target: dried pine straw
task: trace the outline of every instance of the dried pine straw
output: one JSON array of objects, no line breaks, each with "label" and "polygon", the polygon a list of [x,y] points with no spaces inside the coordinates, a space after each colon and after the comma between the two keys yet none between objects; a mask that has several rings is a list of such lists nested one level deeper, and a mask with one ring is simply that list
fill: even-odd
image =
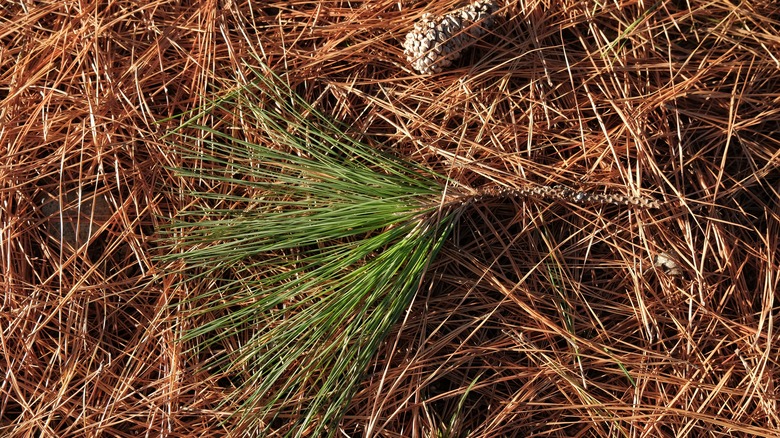
[{"label": "dried pine straw", "polygon": [[[350,125],[371,144],[448,175],[467,187],[559,185],[599,193],[652,196],[662,205],[652,210],[512,198],[487,200],[469,211],[429,272],[427,284],[383,346],[337,432],[347,436],[721,436],[773,436],[780,427],[778,304],[780,212],[780,9],[774,1],[605,2],[562,1],[502,3],[493,27],[441,73],[417,75],[403,55],[403,39],[425,12],[441,17],[463,2],[354,1],[204,2],[159,1],[67,2],[19,0],[0,5],[0,276],[5,293],[0,308],[0,435],[7,436],[227,436],[234,432],[229,406],[216,407],[234,387],[233,376],[207,375],[176,340],[177,300],[198,291],[182,290],[153,263],[155,228],[192,200],[185,193],[192,183],[165,170],[180,160],[161,139],[173,122],[156,122],[204,104],[211,94],[232,86],[255,52],[318,109]],[[676,261],[680,276],[653,264],[659,254]],[[204,353],[217,354],[236,346],[219,345]],[[274,425],[283,435],[286,421]]]}]

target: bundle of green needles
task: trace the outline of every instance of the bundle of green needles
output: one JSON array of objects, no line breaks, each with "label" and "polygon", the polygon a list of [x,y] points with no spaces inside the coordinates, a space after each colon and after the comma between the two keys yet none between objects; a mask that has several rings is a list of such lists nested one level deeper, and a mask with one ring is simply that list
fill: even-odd
[{"label": "bundle of green needles", "polygon": [[[462,188],[443,176],[366,145],[313,108],[289,88],[282,79],[265,67],[253,73],[260,79],[241,87],[185,122],[171,138],[185,163],[198,163],[198,167],[178,169],[178,173],[195,181],[192,196],[201,201],[181,211],[168,234],[173,249],[165,259],[188,281],[211,281],[210,294],[184,298],[180,308],[189,309],[182,327],[184,341],[192,341],[193,353],[213,345],[226,345],[223,358],[206,364],[237,375],[235,397],[243,397],[240,423],[250,431],[263,431],[282,420],[292,425],[291,434],[315,436],[335,429],[321,419],[338,419],[349,402],[370,361],[387,334],[413,300],[428,266],[465,210],[487,198],[523,196],[564,199],[573,202],[604,202],[653,207],[652,201],[626,196],[592,195],[560,187],[506,187]],[[195,123],[217,109],[232,115],[231,125],[217,129]],[[269,138],[252,140],[239,137],[243,126],[258,126]]]}]

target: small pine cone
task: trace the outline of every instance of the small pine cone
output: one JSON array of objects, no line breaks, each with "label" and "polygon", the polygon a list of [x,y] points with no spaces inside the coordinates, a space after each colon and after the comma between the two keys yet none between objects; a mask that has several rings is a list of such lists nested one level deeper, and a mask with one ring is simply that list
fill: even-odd
[{"label": "small pine cone", "polygon": [[413,30],[407,34],[404,44],[404,52],[413,69],[422,74],[439,73],[459,58],[463,49],[484,34],[487,28],[492,26],[494,19],[493,14],[499,9],[496,0],[479,0],[443,16],[435,17],[427,13],[415,25]]}]

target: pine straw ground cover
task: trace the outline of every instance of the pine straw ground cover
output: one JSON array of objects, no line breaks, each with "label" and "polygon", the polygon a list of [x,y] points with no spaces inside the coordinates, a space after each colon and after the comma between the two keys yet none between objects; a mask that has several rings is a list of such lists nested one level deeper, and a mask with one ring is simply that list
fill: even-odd
[{"label": "pine straw ground cover", "polygon": [[[239,337],[194,353],[181,341],[181,328],[201,321],[187,316],[186,298],[202,295],[215,285],[207,279],[184,282],[159,262],[164,252],[158,233],[178,212],[203,201],[187,193],[201,182],[169,169],[194,166],[163,137],[180,123],[171,117],[200,107],[239,84],[259,58],[317,110],[348,125],[365,144],[446,176],[463,188],[561,185],[583,191],[651,197],[661,205],[654,209],[515,197],[485,198],[466,209],[426,273],[415,298],[373,356],[342,418],[314,418],[338,436],[777,436],[780,422],[778,306],[780,207],[780,8],[772,1],[671,1],[645,2],[519,1],[501,5],[492,28],[449,67],[434,75],[416,75],[404,57],[402,41],[423,13],[446,14],[462,2],[365,1],[204,2],[158,1],[69,2],[20,0],[0,5],[0,275],[4,292],[0,306],[0,434],[4,436],[241,436],[242,373],[203,367],[211,358],[238,348]],[[305,412],[292,398],[270,425],[269,436],[287,434]],[[268,134],[251,127],[237,135],[258,141]],[[221,124],[219,111],[204,116],[200,123]],[[234,186],[212,188],[227,197]]]}]

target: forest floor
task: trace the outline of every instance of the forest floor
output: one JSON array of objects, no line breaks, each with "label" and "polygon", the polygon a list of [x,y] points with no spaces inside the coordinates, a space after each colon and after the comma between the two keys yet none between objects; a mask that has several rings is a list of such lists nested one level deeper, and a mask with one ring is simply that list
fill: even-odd
[{"label": "forest floor", "polygon": [[563,186],[590,193],[613,193],[652,199],[658,208],[512,197],[472,208],[462,216],[409,308],[375,356],[338,427],[337,436],[431,437],[644,436],[777,436],[780,425],[780,147],[780,7],[775,1],[640,1],[523,0],[500,2],[489,30],[440,73],[417,74],[403,55],[404,38],[426,11],[441,16],[464,4],[457,1],[368,0],[52,1],[13,0],[0,5],[0,288],[0,435],[12,437],[233,436],[233,405],[222,403],[233,389],[229,376],[206,373],[178,341],[176,299],[197,293],[160,268],[158,231],[189,202],[175,168],[183,160],[163,137],[179,123],[173,117],[201,107],[233,86],[259,58],[317,110],[352,127],[365,143],[447,176],[462,186]]}]

